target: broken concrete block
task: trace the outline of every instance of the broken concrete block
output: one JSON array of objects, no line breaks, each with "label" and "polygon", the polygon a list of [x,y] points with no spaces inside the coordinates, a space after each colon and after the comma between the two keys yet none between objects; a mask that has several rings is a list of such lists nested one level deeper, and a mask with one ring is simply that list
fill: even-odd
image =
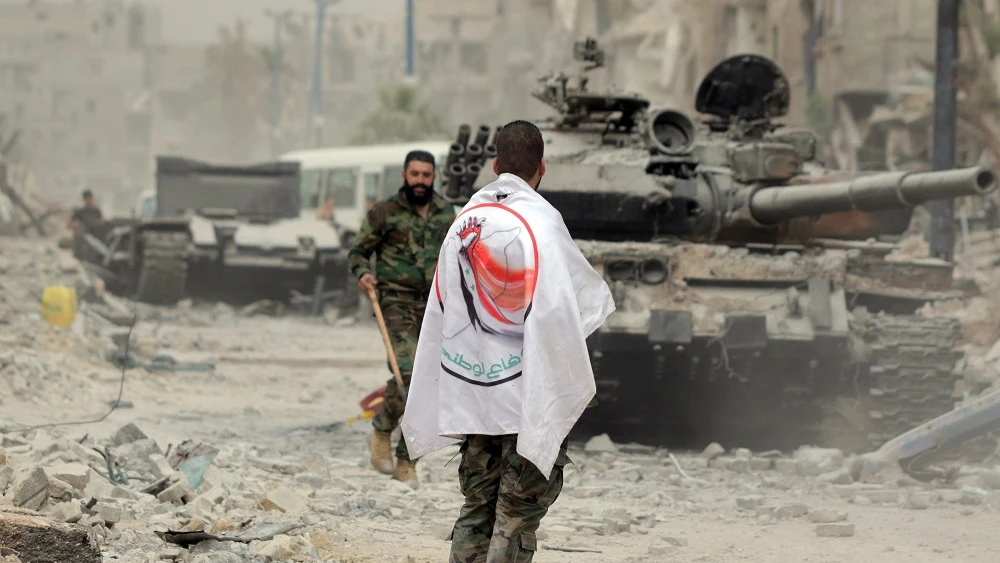
[{"label": "broken concrete block", "polygon": [[49,484],[49,479],[45,471],[40,467],[36,467],[17,476],[6,492],[5,498],[12,506],[34,510],[38,510],[46,500]]},{"label": "broken concrete block", "polygon": [[934,494],[926,492],[914,492],[907,496],[904,504],[905,508],[913,510],[921,510],[929,508],[933,499]]},{"label": "broken concrete block", "polygon": [[91,470],[88,483],[83,492],[83,498],[92,498],[111,497],[114,491],[114,486],[103,476],[95,471]]},{"label": "broken concrete block", "polygon": [[855,534],[855,525],[852,523],[826,523],[816,525],[816,535],[819,537],[853,537]]},{"label": "broken concrete block", "polygon": [[720,444],[713,442],[706,447],[703,451],[701,455],[705,458],[709,460],[722,456],[725,452],[725,450]]},{"label": "broken concrete block", "polygon": [[319,553],[309,540],[300,536],[294,537],[286,535],[278,535],[269,541],[263,542],[251,548],[256,554],[275,561],[292,560],[314,560],[319,559]]},{"label": "broken concrete block", "polygon": [[58,561],[62,563],[101,563],[102,559],[100,551],[84,528],[62,523],[33,511],[4,508],[0,508],[0,533],[5,551],[18,554],[21,561],[27,562]]},{"label": "broken concrete block", "polygon": [[307,468],[301,464],[275,459],[248,457],[248,461],[255,466],[265,471],[289,475],[294,475],[306,472]]},{"label": "broken concrete block", "polygon": [[819,475],[817,480],[821,482],[839,485],[848,485],[854,482],[849,469],[842,468],[837,470]]},{"label": "broken concrete block", "polygon": [[839,449],[808,446],[803,446],[794,452],[794,458],[798,463],[797,469],[799,474],[803,476],[817,476],[825,473],[829,473],[842,468],[845,460],[843,452]]},{"label": "broken concrete block", "polygon": [[182,479],[169,487],[157,495],[157,499],[162,502],[173,503],[180,502],[185,496],[193,496],[194,492],[192,487],[187,481]]},{"label": "broken concrete block", "polygon": [[962,495],[960,503],[964,505],[978,505],[983,503],[989,494],[989,492],[983,489],[977,487],[965,486],[960,491]]},{"label": "broken concrete block", "polygon": [[592,437],[585,445],[584,450],[588,453],[614,453],[618,452],[618,448],[606,433]]},{"label": "broken concrete block", "polygon": [[93,509],[96,513],[99,516],[108,524],[114,524],[122,521],[122,508],[105,502],[99,502]]},{"label": "broken concrete block", "polygon": [[752,451],[746,448],[738,448],[733,451],[733,456],[737,458],[742,459],[750,460],[753,456]]},{"label": "broken concrete block", "polygon": [[776,507],[773,516],[779,519],[791,519],[803,517],[809,512],[808,508],[805,504],[797,503],[792,503],[781,505]]},{"label": "broken concrete block", "polygon": [[75,490],[82,491],[86,488],[90,478],[91,469],[86,465],[78,463],[69,463],[52,467],[48,469],[48,473],[53,477],[67,483],[72,486]]},{"label": "broken concrete block", "polygon": [[50,500],[57,501],[68,501],[72,499],[74,490],[72,486],[64,481],[49,476],[48,481],[47,496]]},{"label": "broken concrete block", "polygon": [[76,501],[71,501],[58,504],[52,507],[48,510],[49,514],[54,518],[59,521],[67,523],[76,523],[83,517],[83,513],[80,503]]},{"label": "broken concrete block", "polygon": [[267,493],[260,506],[266,510],[278,510],[284,512],[298,512],[305,511],[308,507],[307,501],[291,489],[287,487],[279,487]]},{"label": "broken concrete block", "polygon": [[158,479],[167,478],[175,472],[175,469],[171,467],[164,456],[159,453],[155,453],[146,457],[147,465],[151,473]]},{"label": "broken concrete block", "polygon": [[736,497],[735,501],[737,508],[741,510],[754,510],[763,505],[765,501],[764,497],[759,495],[751,495],[747,496]]},{"label": "broken concrete block", "polygon": [[121,428],[112,435],[111,440],[114,445],[119,446],[142,440],[150,439],[149,437],[133,423],[129,423]]},{"label": "broken concrete block", "polygon": [[754,457],[749,460],[750,469],[754,471],[765,471],[773,469],[775,460],[768,458],[758,457]]},{"label": "broken concrete block", "polygon": [[780,473],[789,475],[798,474],[798,464],[795,460],[789,459],[774,459],[774,469]]},{"label": "broken concrete block", "polygon": [[91,448],[72,441],[68,454],[62,457],[70,463],[78,461],[88,464],[92,463],[96,463],[100,466],[105,466],[105,459],[97,452]]},{"label": "broken concrete block", "polygon": [[14,472],[13,468],[5,465],[0,465],[0,496],[2,496],[10,484],[13,480]]},{"label": "broken concrete block", "polygon": [[808,515],[810,522],[818,524],[825,524],[829,523],[842,522],[847,520],[847,513],[842,511],[838,511],[830,509],[818,509],[816,510],[811,510]]}]

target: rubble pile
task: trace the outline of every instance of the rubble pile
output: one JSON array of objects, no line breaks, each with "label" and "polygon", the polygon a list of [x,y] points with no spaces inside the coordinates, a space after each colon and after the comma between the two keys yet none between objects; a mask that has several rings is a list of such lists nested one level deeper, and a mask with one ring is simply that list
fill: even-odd
[{"label": "rubble pile", "polygon": [[[445,465],[458,451],[454,447],[419,464],[420,483],[404,483],[388,480],[367,467],[363,430],[342,432],[325,447],[316,447],[315,436],[297,432],[271,448],[230,440],[217,446],[186,442],[163,447],[132,423],[100,441],[77,434],[41,430],[0,435],[3,450],[0,470],[1,503],[33,511],[90,533],[108,561],[139,562],[170,560],[204,563],[222,561],[336,561],[365,537],[381,532],[428,538],[442,551],[462,502],[453,465]],[[850,538],[867,533],[854,516],[870,507],[911,511],[956,510],[970,517],[1000,509],[1000,467],[962,467],[952,482],[920,483],[898,471],[885,471],[860,483],[853,480],[849,470],[853,458],[833,448],[803,447],[790,455],[711,445],[700,455],[671,455],[665,450],[614,442],[600,435],[581,448],[572,446],[559,505],[544,520],[537,537],[544,548],[601,553],[610,545],[647,545],[629,561],[653,561],[667,553],[682,556],[696,536],[679,535],[673,526],[681,520],[699,517],[763,527],[790,526],[818,538]]]}]

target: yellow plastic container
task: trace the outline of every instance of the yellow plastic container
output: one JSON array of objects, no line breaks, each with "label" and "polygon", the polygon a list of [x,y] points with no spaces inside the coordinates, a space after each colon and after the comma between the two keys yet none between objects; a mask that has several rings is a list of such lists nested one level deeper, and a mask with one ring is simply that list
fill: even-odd
[{"label": "yellow plastic container", "polygon": [[42,316],[52,325],[61,328],[68,328],[74,323],[77,305],[77,297],[74,288],[61,286],[49,286],[44,289],[42,297]]}]

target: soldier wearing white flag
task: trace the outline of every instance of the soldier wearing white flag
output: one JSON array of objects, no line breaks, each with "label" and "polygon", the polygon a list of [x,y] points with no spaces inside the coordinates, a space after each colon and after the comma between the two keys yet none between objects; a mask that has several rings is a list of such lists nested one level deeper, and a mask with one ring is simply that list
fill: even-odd
[{"label": "soldier wearing white flag", "polygon": [[492,165],[499,178],[476,193],[455,220],[440,250],[434,283],[423,320],[402,429],[412,459],[451,444],[461,444],[460,485],[466,500],[453,532],[451,561],[465,563],[530,562],[535,550],[535,534],[541,519],[561,492],[568,434],[597,391],[585,341],[615,309],[606,281],[588,263],[572,239],[558,211],[536,192],[545,172],[543,139],[537,127],[524,120],[507,124],[497,136],[497,157]]}]

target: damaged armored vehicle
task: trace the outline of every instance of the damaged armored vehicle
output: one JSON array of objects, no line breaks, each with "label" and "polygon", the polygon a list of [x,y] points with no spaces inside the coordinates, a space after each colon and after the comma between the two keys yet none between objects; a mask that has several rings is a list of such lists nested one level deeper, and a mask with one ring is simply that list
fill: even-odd
[{"label": "damaged armored vehicle", "polygon": [[188,296],[237,300],[262,299],[286,300],[294,293],[332,298],[344,292],[349,275],[346,264],[346,252],[334,227],[327,222],[300,215],[299,168],[296,163],[272,163],[250,166],[219,166],[177,157],[157,157],[156,190],[140,195],[133,218],[120,218],[107,222],[102,238],[88,233],[76,233],[75,254],[102,277],[111,289],[149,303],[170,304]]},{"label": "damaged armored vehicle", "polygon": [[[589,348],[597,383],[597,405],[586,412],[575,429],[582,436],[606,431],[614,440],[697,447],[712,441],[761,449],[789,448],[806,443],[831,445],[853,451],[866,449],[953,408],[958,381],[960,322],[917,314],[926,303],[962,295],[952,284],[952,264],[935,259],[908,259],[889,238],[906,232],[914,207],[929,200],[982,195],[994,190],[994,173],[979,167],[936,172],[847,174],[826,169],[816,159],[816,135],[810,130],[787,127],[775,121],[789,111],[789,86],[783,72],[767,58],[745,54],[723,61],[706,76],[697,93],[698,119],[670,109],[651,110],[650,101],[638,95],[589,91],[585,75],[575,82],[564,74],[545,76],[533,95],[556,110],[556,116],[536,122],[545,136],[547,172],[539,192],[558,209],[582,251],[610,285],[618,309],[590,339]],[[465,130],[453,150],[456,174],[445,180],[448,195],[458,204],[496,177],[476,146],[473,163],[459,144],[469,138]],[[599,67],[604,56],[593,40],[576,44],[575,57]]]}]

